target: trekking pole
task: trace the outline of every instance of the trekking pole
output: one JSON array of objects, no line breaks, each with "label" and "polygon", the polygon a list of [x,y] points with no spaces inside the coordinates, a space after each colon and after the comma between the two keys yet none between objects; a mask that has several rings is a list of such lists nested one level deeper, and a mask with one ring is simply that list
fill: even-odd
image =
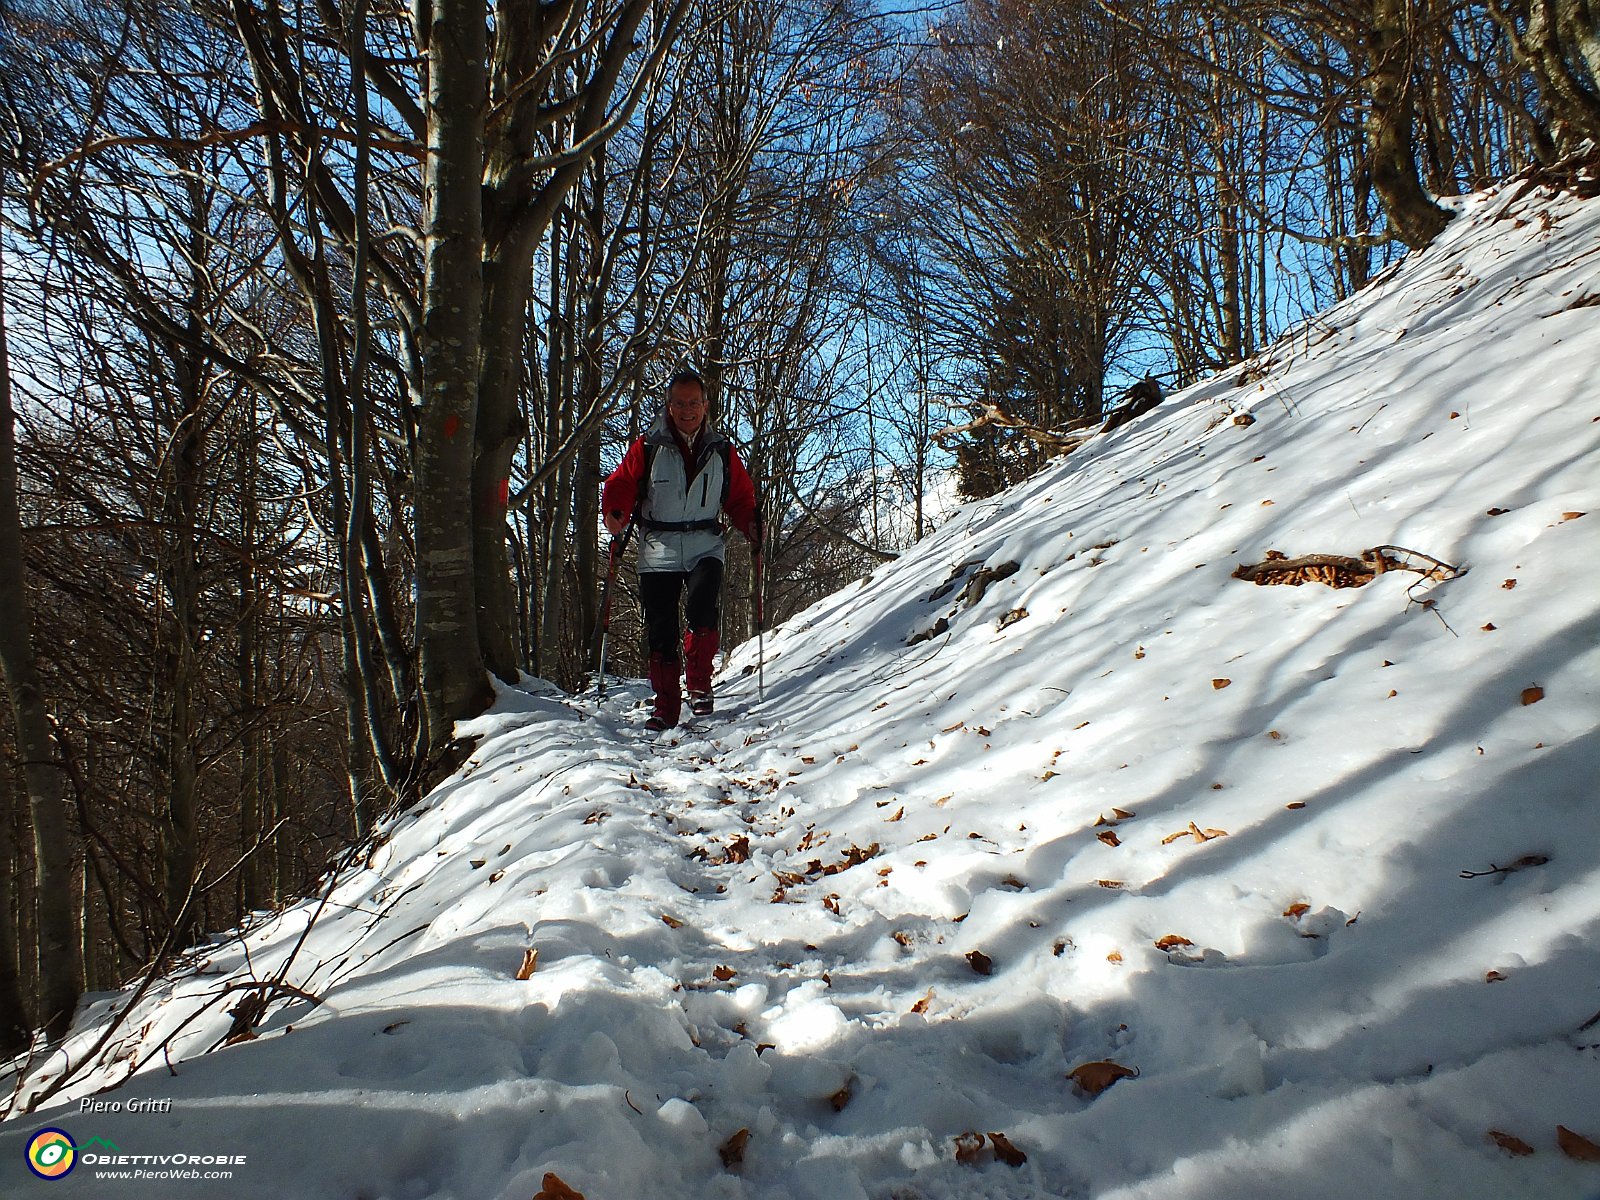
[{"label": "trekking pole", "polygon": [[634,522],[631,518],[622,533],[611,538],[608,551],[608,565],[606,579],[602,594],[599,624],[598,699],[604,700],[606,688],[606,663],[611,613],[611,596],[618,566],[624,554],[634,528]]},{"label": "trekking pole", "polygon": [[757,668],[758,676],[758,702],[764,702],[764,556],[763,547],[765,530],[763,528],[754,550],[754,569],[755,577],[754,600],[754,610],[757,630],[758,652]]}]

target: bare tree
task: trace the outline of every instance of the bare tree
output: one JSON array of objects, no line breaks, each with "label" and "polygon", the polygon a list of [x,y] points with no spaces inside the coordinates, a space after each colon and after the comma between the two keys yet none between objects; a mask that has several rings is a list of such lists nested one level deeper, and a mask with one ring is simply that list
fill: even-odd
[{"label": "bare tree", "polygon": [[[64,769],[51,735],[49,719],[35,661],[19,507],[15,425],[5,314],[7,303],[3,259],[0,259],[0,560],[13,565],[0,574],[0,659],[13,711],[22,771],[26,781],[33,832],[37,938],[38,1013],[43,1031],[52,1041],[66,1033],[82,990],[81,954],[76,935],[73,838],[67,815]],[[12,1053],[26,1044],[25,1033],[14,1018],[0,1028],[0,1043]],[[3,940],[14,945],[18,940],[14,931]],[[0,920],[9,923],[11,910],[8,905]]]}]

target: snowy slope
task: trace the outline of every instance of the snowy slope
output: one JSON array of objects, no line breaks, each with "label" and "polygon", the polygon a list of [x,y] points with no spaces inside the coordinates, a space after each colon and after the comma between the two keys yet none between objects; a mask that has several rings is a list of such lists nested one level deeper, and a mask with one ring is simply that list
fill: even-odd
[{"label": "snowy slope", "polygon": [[[1512,187],[1472,199],[1437,244],[1251,364],[1192,388],[1007,494],[968,507],[900,559],[766,636],[763,701],[751,644],[734,652],[719,684],[727,716],[650,739],[637,686],[573,700],[530,683],[465,730],[482,739],[470,765],[402,819],[327,895],[217,941],[142,999],[84,1078],[0,1130],[0,1191],[31,1195],[22,1149],[41,1126],[65,1129],[86,1156],[52,1196],[529,1200],[551,1172],[589,1200],[739,1198],[1584,1198],[1600,1195],[1600,1166],[1562,1152],[1557,1130],[1600,1141],[1600,367],[1600,204]],[[1391,570],[1361,588],[1258,586],[1231,576],[1268,553],[1349,555],[1387,544],[1461,569],[1447,581]],[[94,1137],[129,1155],[245,1155],[227,1182],[109,1181],[87,1157]],[[287,961],[286,981],[321,1000],[277,999],[251,1041],[218,1049],[244,981],[271,979]],[[67,1048],[77,1062],[129,995],[99,997]],[[1104,1060],[1136,1072],[1091,1096],[1068,1073]],[[958,1161],[958,1136],[998,1133],[1027,1160],[985,1149]],[[35,1064],[20,1096],[63,1069],[60,1055]],[[1522,1139],[1531,1155],[1502,1150],[1490,1131]]]}]

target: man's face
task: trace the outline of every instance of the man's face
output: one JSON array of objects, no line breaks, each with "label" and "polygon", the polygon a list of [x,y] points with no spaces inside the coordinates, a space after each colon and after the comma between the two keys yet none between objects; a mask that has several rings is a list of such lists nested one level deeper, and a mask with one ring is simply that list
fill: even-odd
[{"label": "man's face", "polygon": [[695,437],[705,422],[707,411],[707,402],[701,386],[693,380],[687,380],[674,385],[669,393],[668,410],[672,421],[678,432],[688,439]]}]

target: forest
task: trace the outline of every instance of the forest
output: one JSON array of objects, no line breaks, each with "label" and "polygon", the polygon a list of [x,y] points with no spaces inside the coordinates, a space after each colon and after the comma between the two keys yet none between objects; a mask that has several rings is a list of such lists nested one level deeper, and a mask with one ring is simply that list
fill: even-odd
[{"label": "forest", "polygon": [[[182,953],[201,934],[297,897],[462,761],[452,728],[526,673],[573,691],[593,684],[605,547],[598,484],[660,407],[664,380],[693,365],[751,471],[764,509],[768,624],[853,581],[930,530],[926,499],[948,484],[975,498],[1018,482],[1123,408],[1242,362],[1445,230],[1453,198],[1524,171],[1558,175],[1600,148],[1600,12],[1590,0],[948,0],[415,0],[0,0],[0,655],[9,699],[0,720],[0,1043],[9,1054],[64,1033],[80,998]],[[734,539],[724,644],[750,637],[757,617],[748,550]],[[612,668],[639,673],[638,616],[621,597]]]}]

